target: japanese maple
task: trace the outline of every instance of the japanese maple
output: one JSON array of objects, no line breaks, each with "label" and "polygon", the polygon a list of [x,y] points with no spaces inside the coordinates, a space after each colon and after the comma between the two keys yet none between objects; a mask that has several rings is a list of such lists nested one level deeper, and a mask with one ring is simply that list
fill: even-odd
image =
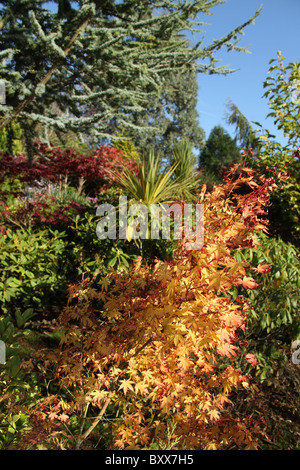
[{"label": "japanese maple", "polygon": [[33,161],[29,162],[26,156],[19,155],[15,157],[8,154],[1,155],[0,164],[2,177],[17,178],[21,181],[32,185],[36,185],[42,181],[46,181],[57,182],[69,180],[74,186],[78,185],[80,178],[83,178],[90,191],[94,192],[96,187],[99,192],[100,187],[105,184],[107,186],[111,185],[113,181],[112,176],[109,171],[112,168],[121,170],[124,166],[136,165],[123,159],[121,151],[115,148],[103,145],[96,150],[85,154],[81,154],[76,150],[71,148],[63,150],[52,146],[49,147],[42,143],[36,142],[36,151]]},{"label": "japanese maple", "polygon": [[[58,323],[62,333],[60,347],[54,351],[39,353],[35,360],[42,362],[61,389],[60,396],[50,394],[33,408],[31,415],[33,430],[28,435],[27,444],[35,442],[34,433],[39,429],[39,442],[50,442],[59,435],[68,442],[69,448],[87,448],[89,440],[101,422],[101,437],[110,436],[111,447],[117,449],[151,449],[166,439],[170,422],[175,426],[171,438],[176,449],[220,449],[229,447],[255,449],[258,445],[258,437],[263,431],[251,416],[243,416],[243,421],[232,416],[229,411],[230,393],[240,388],[251,390],[251,379],[241,370],[241,346],[247,344],[240,339],[246,327],[246,318],[250,308],[241,291],[260,287],[253,281],[248,263],[235,261],[235,252],[248,247],[255,248],[258,234],[267,230],[266,209],[269,203],[270,193],[275,186],[274,180],[256,176],[251,169],[234,166],[224,184],[206,195],[204,187],[198,199],[205,204],[205,244],[199,251],[185,250],[186,239],[178,243],[175,259],[168,262],[157,261],[154,266],[149,266],[139,257],[130,273],[122,274],[112,269],[96,289],[89,280],[69,287],[69,303],[61,314]],[[66,438],[66,424],[76,416],[79,421],[76,433]],[[255,356],[249,352],[243,359],[255,367]],[[238,286],[241,292],[235,299],[229,294],[230,288]],[[29,361],[25,368],[34,368],[34,363]],[[257,266],[260,271],[267,267]]]},{"label": "japanese maple", "polygon": [[[103,145],[94,151],[83,155],[73,149],[62,150],[54,147],[49,147],[41,143],[36,143],[36,153],[32,162],[28,161],[27,157],[20,155],[15,157],[8,154],[3,154],[0,159],[0,167],[1,173],[0,182],[2,187],[0,200],[1,212],[0,224],[4,233],[7,226],[25,227],[30,225],[58,225],[70,223],[70,216],[83,213],[85,206],[73,200],[66,204],[58,204],[51,192],[54,187],[58,190],[70,187],[77,191],[77,195],[85,194],[95,199],[100,192],[112,186],[114,179],[110,169],[114,168],[119,174],[124,167],[135,169],[137,164],[123,159],[121,151],[112,147]],[[7,203],[8,197],[15,197],[12,204]]]}]

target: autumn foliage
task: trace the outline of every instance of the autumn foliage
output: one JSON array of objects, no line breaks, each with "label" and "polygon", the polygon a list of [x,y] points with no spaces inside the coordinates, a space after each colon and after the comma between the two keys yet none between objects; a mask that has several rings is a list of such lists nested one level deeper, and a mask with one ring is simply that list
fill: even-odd
[{"label": "autumn foliage", "polygon": [[[102,191],[106,190],[114,184],[114,178],[111,172],[112,168],[117,171],[121,171],[124,167],[135,168],[136,163],[125,161],[120,150],[112,147],[103,145],[93,152],[82,154],[76,150],[71,148],[63,150],[52,146],[48,147],[44,143],[37,142],[35,147],[36,151],[33,161],[29,161],[27,157],[23,155],[14,156],[7,154],[0,155],[0,181],[1,187],[0,206],[1,210],[0,223],[0,232],[5,233],[7,227],[15,227],[42,226],[46,224],[50,226],[59,226],[63,227],[71,223],[71,217],[84,212],[85,206],[75,201],[58,205],[53,193],[68,187],[75,188],[79,197],[83,193],[87,196],[94,198]],[[7,201],[10,195],[15,198],[11,206]],[[5,188],[5,183],[8,190],[8,193]]]},{"label": "autumn foliage", "polygon": [[[259,287],[252,277],[247,263],[235,261],[236,250],[257,245],[257,235],[267,227],[265,216],[274,181],[263,177],[257,178],[253,170],[234,166],[225,183],[206,195],[204,187],[199,197],[205,208],[205,243],[200,251],[186,251],[184,240],[179,242],[175,258],[169,262],[157,261],[153,266],[147,265],[139,257],[130,272],[125,274],[112,270],[95,288],[90,279],[69,287],[69,301],[58,320],[58,330],[62,332],[60,345],[56,350],[38,352],[35,358],[23,364],[25,370],[30,371],[42,363],[47,378],[59,387],[59,393],[49,393],[30,410],[31,430],[22,444],[26,449],[44,445],[48,448],[56,448],[58,440],[66,448],[87,448],[97,429],[99,434],[93,438],[107,441],[112,449],[151,449],[168,438],[168,448],[189,449],[257,448],[257,437],[263,432],[263,424],[255,421],[252,416],[235,417],[231,414],[230,399],[233,390],[251,391],[251,381],[242,364],[248,361],[255,368],[256,358],[247,352],[243,338],[249,307],[243,293]],[[70,432],[75,417],[79,426]],[[238,296],[230,295],[233,288],[238,288]],[[268,270],[268,266],[257,266],[260,271]]]},{"label": "autumn foliage", "polygon": [[[56,182],[67,180],[76,186],[80,179],[84,179],[91,191],[100,190],[102,185],[112,184],[111,175],[108,171],[112,168],[117,168],[121,169],[124,165],[125,161],[122,156],[122,152],[115,148],[103,145],[96,150],[83,155],[72,147],[64,150],[52,146],[48,147],[41,142],[37,142],[35,147],[36,151],[33,161],[30,162],[26,156],[18,155],[17,157],[7,154],[2,155],[0,163],[2,177],[17,178],[21,181],[35,185],[39,184],[41,181]],[[127,161],[126,166],[131,165]]]}]

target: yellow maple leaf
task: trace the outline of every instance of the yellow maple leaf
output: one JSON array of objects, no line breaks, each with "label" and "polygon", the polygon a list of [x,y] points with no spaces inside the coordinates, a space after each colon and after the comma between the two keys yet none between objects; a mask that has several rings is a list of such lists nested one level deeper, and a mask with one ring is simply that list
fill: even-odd
[{"label": "yellow maple leaf", "polygon": [[211,279],[210,284],[209,282],[208,288],[209,290],[212,289],[218,290],[220,288],[221,280],[221,275],[219,274],[215,274]]},{"label": "yellow maple leaf", "polygon": [[123,390],[124,395],[126,396],[128,390],[134,391],[133,385],[131,385],[135,383],[131,380],[129,379],[125,380],[127,379],[123,380],[118,390]]},{"label": "yellow maple leaf", "polygon": [[164,396],[161,402],[161,407],[162,411],[168,415],[170,414],[171,408],[173,406],[174,402],[173,403],[173,398],[169,396]]},{"label": "yellow maple leaf", "polygon": [[218,410],[216,409],[210,409],[208,412],[208,414],[211,420],[214,421],[218,420],[220,416],[220,414]]},{"label": "yellow maple leaf", "polygon": [[91,393],[92,401],[92,402],[97,403],[101,403],[106,396],[107,398],[107,392],[106,392],[103,390],[96,390]]},{"label": "yellow maple leaf", "polygon": [[135,385],[135,393],[137,394],[139,393],[143,395],[148,395],[149,393],[149,391],[145,383],[143,382],[137,382]]}]

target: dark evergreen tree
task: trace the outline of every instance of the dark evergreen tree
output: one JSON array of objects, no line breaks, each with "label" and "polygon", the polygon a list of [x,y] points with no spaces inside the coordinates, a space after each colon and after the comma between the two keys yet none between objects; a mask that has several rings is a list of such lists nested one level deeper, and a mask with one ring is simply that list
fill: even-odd
[{"label": "dark evergreen tree", "polygon": [[[224,46],[231,50],[244,50],[237,45],[245,27],[252,22],[257,14],[223,38],[216,40],[209,46],[203,46],[201,41],[190,48],[184,33],[201,27],[204,23],[198,16],[210,13],[211,8],[221,4],[223,0],[138,0],[78,0],[74,1],[56,0],[57,12],[50,11],[46,1],[39,0],[0,0],[1,54],[0,77],[6,84],[6,104],[0,105],[0,130],[17,118],[29,145],[37,128],[50,129],[61,135],[68,131],[87,133],[96,141],[110,136],[115,127],[139,128],[131,122],[131,114],[147,109],[153,97],[161,97],[164,92],[164,78],[171,73],[199,72],[220,73],[229,72],[226,68],[217,66],[214,53]],[[150,18],[142,19],[142,11],[151,11]],[[59,116],[55,111],[53,103],[60,108]]]},{"label": "dark evergreen tree", "polygon": [[221,126],[217,125],[211,131],[204,147],[200,154],[199,163],[200,170],[204,170],[204,178],[208,178],[210,183],[213,182],[220,182],[222,179],[224,170],[231,165],[240,161],[240,150],[235,141],[225,129]]}]

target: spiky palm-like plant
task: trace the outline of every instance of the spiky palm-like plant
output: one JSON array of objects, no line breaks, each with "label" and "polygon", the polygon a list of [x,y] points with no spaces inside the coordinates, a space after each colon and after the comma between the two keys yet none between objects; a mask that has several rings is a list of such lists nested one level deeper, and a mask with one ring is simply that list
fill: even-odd
[{"label": "spiky palm-like plant", "polygon": [[114,176],[118,183],[135,201],[146,205],[168,203],[172,202],[177,199],[178,191],[178,184],[174,177],[174,172],[176,167],[176,163],[166,171],[162,172],[160,171],[161,159],[160,155],[156,154],[152,150],[149,154],[147,161],[144,160],[138,163],[138,169],[137,173],[126,167],[122,174],[113,172]]},{"label": "spiky palm-like plant", "polygon": [[187,140],[183,139],[176,143],[172,151],[175,166],[174,169],[174,176],[178,186],[177,198],[187,200],[194,201],[196,196],[196,191],[199,186],[199,179],[197,174],[195,174],[195,166],[196,162],[193,152],[192,144]]},{"label": "spiky palm-like plant", "polygon": [[[160,205],[162,210],[166,210],[164,204],[173,203],[178,197],[178,184],[174,177],[174,171],[176,167],[176,163],[170,168],[161,172],[161,156],[151,151],[148,156],[147,160],[143,160],[138,163],[137,172],[129,168],[125,168],[123,173],[118,173],[114,170],[111,172],[118,184],[131,198],[129,204],[134,203],[139,203],[149,208],[152,215],[151,206]],[[133,229],[129,224],[126,231],[127,240],[131,242]],[[141,256],[143,252],[143,241],[140,239],[134,241],[139,245]],[[149,239],[149,228],[145,237]],[[131,222],[132,217],[129,217],[128,221]]]},{"label": "spiky palm-like plant", "polygon": [[[162,211],[168,210],[168,205],[176,201],[191,200],[195,199],[195,191],[197,187],[197,180],[194,175],[194,157],[191,150],[191,146],[188,142],[184,141],[176,145],[174,151],[174,162],[171,167],[163,171],[161,169],[161,159],[160,155],[153,152],[149,153],[148,159],[138,163],[138,168],[137,172],[127,168],[121,174],[114,171],[111,172],[122,189],[132,198],[130,203],[140,203],[150,209],[151,215],[151,229],[153,224],[159,226],[161,221],[152,214],[152,206],[157,205],[161,206]],[[134,228],[129,225],[127,228],[127,238],[130,242]],[[143,244],[141,238],[138,242],[142,254]],[[146,238],[150,237],[149,225]],[[134,217],[133,216],[128,218],[129,224]],[[172,227],[174,221],[171,221]]]}]

